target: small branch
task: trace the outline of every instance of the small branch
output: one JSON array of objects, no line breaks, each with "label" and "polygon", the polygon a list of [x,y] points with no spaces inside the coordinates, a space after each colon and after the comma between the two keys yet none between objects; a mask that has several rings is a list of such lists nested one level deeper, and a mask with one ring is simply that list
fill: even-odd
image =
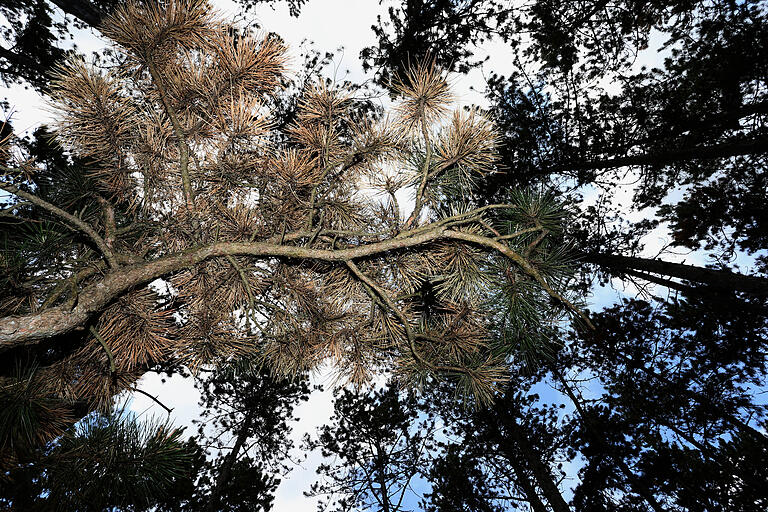
[{"label": "small branch", "polygon": [[152,395],[147,392],[142,390],[137,387],[132,387],[132,391],[139,393],[149,398],[164,409],[166,410],[169,415],[170,415],[174,408],[170,408],[165,405],[156,397]]},{"label": "small branch", "polygon": [[103,262],[98,262],[98,266],[90,266],[63,280],[55,287],[53,291],[45,300],[41,305],[39,309],[45,309],[49,307],[69,288],[71,289],[73,285],[77,285],[78,282],[91,276],[102,270],[103,270]]},{"label": "small branch", "polygon": [[396,197],[396,191],[388,187],[386,191],[390,197],[391,201],[391,206],[393,210],[394,221],[395,227],[399,227],[400,223],[401,215],[398,201]]},{"label": "small branch", "polygon": [[518,237],[526,233],[538,231],[541,228],[537,227],[528,227],[530,228],[525,228],[506,235],[498,236],[493,239],[499,241],[511,239]]},{"label": "small branch", "polygon": [[150,56],[147,60],[147,65],[152,80],[160,95],[161,101],[174,129],[178,145],[180,160],[180,169],[182,177],[182,181],[184,198],[187,209],[191,212],[194,207],[194,194],[189,173],[189,163],[190,151],[186,136],[176,113],[171,104],[156,67]]},{"label": "small branch", "polygon": [[246,275],[244,271],[233,256],[226,254],[226,258],[237,271],[248,296],[249,306],[249,311],[247,317],[249,321],[253,321],[257,328],[261,329],[257,321],[252,316],[255,310],[255,302],[256,302]]},{"label": "small branch", "polygon": [[537,238],[530,243],[526,248],[523,254],[525,258],[528,258],[533,249],[538,246],[539,243],[549,234],[549,230],[545,229],[541,229],[541,233],[537,237]]},{"label": "small branch", "polygon": [[380,287],[374,281],[364,274],[352,260],[348,260],[346,264],[353,274],[377,295],[398,318],[403,325],[408,340],[411,353],[418,362],[430,369],[436,368],[432,363],[424,359],[418,352],[415,345],[416,339],[409,322],[405,315],[390,297],[388,293]]},{"label": "small branch", "polygon": [[108,245],[91,226],[79,218],[36,196],[22,190],[15,186],[4,185],[0,185],[0,189],[17,196],[46,210],[63,219],[71,228],[75,228],[88,236],[94,243],[103,255],[108,264],[112,268],[118,268],[118,263],[112,251]]},{"label": "small branch", "polygon": [[422,179],[417,191],[414,209],[407,220],[403,228],[405,230],[409,230],[412,226],[417,221],[423,206],[423,199],[429,176],[429,172],[431,163],[432,151],[428,128],[422,110],[421,121],[421,128],[422,134],[425,144],[425,159],[422,170]]},{"label": "small branch", "polygon": [[439,226],[444,227],[452,225],[458,225],[481,220],[481,214],[487,210],[498,209],[509,209],[516,208],[516,205],[506,204],[492,204],[454,215],[415,229],[408,231],[403,231],[394,238],[405,238],[413,236],[419,233],[432,230]]},{"label": "small branch", "polygon": [[499,239],[502,235],[492,226],[482,219],[481,218],[478,222],[478,223],[490,232],[494,234],[496,238],[494,239]]},{"label": "small branch", "polygon": [[89,329],[90,332],[101,345],[105,351],[108,357],[110,368],[110,373],[114,376],[116,372],[116,369],[113,355],[111,351],[106,343],[97,330],[94,326],[90,326]]}]

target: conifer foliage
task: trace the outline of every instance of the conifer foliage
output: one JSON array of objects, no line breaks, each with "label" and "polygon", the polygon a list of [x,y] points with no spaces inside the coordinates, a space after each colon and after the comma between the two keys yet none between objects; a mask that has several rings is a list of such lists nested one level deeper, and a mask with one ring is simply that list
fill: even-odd
[{"label": "conifer foliage", "polygon": [[[285,48],[278,36],[253,33],[221,20],[205,0],[169,0],[158,3],[130,2],[118,8],[100,29],[121,50],[120,64],[106,71],[76,59],[60,69],[51,90],[58,121],[54,139],[71,158],[65,168],[28,160],[12,137],[6,138],[1,186],[5,192],[2,229],[0,350],[8,364],[3,366],[2,393],[18,385],[9,368],[17,362],[36,366],[26,374],[29,406],[87,411],[108,405],[114,394],[130,388],[147,369],[185,366],[194,371],[238,357],[257,358],[278,375],[298,375],[332,359],[342,377],[361,384],[382,368],[393,369],[403,381],[416,384],[440,376],[452,376],[468,394],[485,401],[503,378],[508,359],[523,337],[572,314],[590,322],[565,292],[570,273],[564,261],[560,224],[565,212],[544,195],[519,193],[509,203],[478,206],[468,199],[477,177],[497,171],[496,136],[493,122],[481,112],[452,113],[449,86],[440,70],[428,63],[413,67],[399,81],[400,102],[387,115],[356,115],[352,94],[323,79],[305,87],[294,123],[283,132],[271,124],[271,108],[278,101],[286,69]],[[54,436],[63,428],[61,414],[36,414],[34,431]],[[505,319],[483,314],[489,304],[517,326],[512,337],[491,337],[488,330]],[[21,448],[3,440],[3,459]],[[410,190],[413,207],[398,203]]]}]

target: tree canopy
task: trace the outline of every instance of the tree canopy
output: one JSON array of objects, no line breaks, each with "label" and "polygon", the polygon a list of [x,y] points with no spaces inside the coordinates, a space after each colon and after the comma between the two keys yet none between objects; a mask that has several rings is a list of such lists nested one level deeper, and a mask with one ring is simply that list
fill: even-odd
[{"label": "tree canopy", "polygon": [[[0,72],[6,83],[22,80],[51,95],[57,124],[21,139],[3,125],[0,221],[0,400],[1,503],[8,507],[44,507],[59,496],[69,508],[188,510],[269,510],[276,483],[291,467],[288,423],[296,403],[307,397],[306,375],[330,361],[347,389],[337,392],[334,417],[303,445],[325,454],[312,495],[330,496],[323,507],[342,510],[535,510],[673,511],[764,510],[768,443],[764,395],[768,328],[766,233],[766,13],[765,2],[718,0],[603,1],[393,0],[372,29],[379,43],[360,54],[367,69],[395,103],[380,108],[368,88],[317,77],[318,53],[291,84],[282,39],[222,20],[205,0],[128,3],[76,0],[3,3],[5,47],[0,50]],[[199,380],[207,422],[187,444],[170,425],[140,422],[111,410],[116,395],[132,392],[146,372],[191,373]],[[72,25],[53,21],[56,8],[114,41],[108,63],[86,61],[59,45]],[[487,72],[487,108],[455,110],[446,72],[467,73],[481,66]],[[133,471],[132,488],[103,452],[111,443],[125,448],[128,459],[171,454],[166,472]],[[504,77],[480,57],[485,43],[502,44],[516,70]],[[610,284],[632,290],[614,304],[589,304],[589,294]],[[107,493],[90,490],[76,477],[91,471],[106,471],[115,483]],[[381,390],[359,390],[383,374],[398,382]],[[75,467],[70,455],[92,444],[94,455]],[[667,238],[657,255],[647,242],[659,232]],[[288,0],[290,15],[299,16],[306,0]],[[239,0],[245,10],[277,1]],[[649,68],[637,65],[651,53],[661,55]]]},{"label": "tree canopy", "polygon": [[[463,195],[480,175],[495,172],[496,140],[494,124],[478,111],[450,113],[451,94],[442,73],[428,62],[411,69],[398,86],[402,99],[388,117],[357,116],[349,94],[323,81],[305,87],[293,125],[278,134],[270,123],[270,107],[279,90],[284,66],[282,42],[272,35],[260,37],[220,22],[206,1],[186,0],[163,5],[131,3],[118,8],[100,28],[123,52],[118,66],[105,72],[75,58],[59,70],[51,87],[57,116],[56,140],[74,159],[60,166],[32,160],[8,137],[2,187],[6,193],[3,266],[8,285],[3,291],[4,318],[0,319],[0,343],[8,361],[36,361],[32,381],[40,381],[40,399],[102,407],[149,369],[183,365],[193,370],[234,357],[258,357],[277,375],[298,375],[331,358],[342,375],[359,384],[380,368],[391,368],[407,383],[447,375],[457,378],[470,397],[488,401],[519,338],[571,313],[589,321],[567,295],[568,270],[560,236],[563,211],[552,197],[531,193],[516,194],[508,203],[478,206]],[[403,215],[397,202],[396,191],[412,185],[416,190],[413,210]],[[488,333],[495,322],[514,323],[512,336],[492,338]],[[501,317],[483,315],[492,304]],[[380,191],[384,196],[361,193],[362,187]],[[160,277],[163,285],[147,285]]]}]

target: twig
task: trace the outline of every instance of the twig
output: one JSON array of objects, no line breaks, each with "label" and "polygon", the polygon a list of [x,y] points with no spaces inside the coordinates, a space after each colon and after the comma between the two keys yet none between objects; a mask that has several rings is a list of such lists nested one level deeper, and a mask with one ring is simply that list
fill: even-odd
[{"label": "twig", "polygon": [[246,275],[244,271],[233,256],[228,254],[226,258],[235,269],[237,271],[245,289],[248,297],[249,304],[249,308],[248,319],[253,322],[259,327],[255,319],[253,319],[252,314],[255,310],[255,300],[249,283]]},{"label": "twig", "polygon": [[525,228],[506,235],[498,236],[493,239],[499,241],[511,239],[518,237],[526,233],[538,231],[541,228],[537,227],[528,227],[530,228]]},{"label": "twig", "polygon": [[147,392],[142,390],[137,387],[131,387],[132,391],[137,392],[149,398],[164,409],[166,410],[169,415],[173,410],[173,408],[170,408],[165,405],[156,397],[152,395]]},{"label": "twig", "polygon": [[114,376],[116,372],[116,369],[113,355],[111,351],[106,343],[97,330],[94,326],[90,326],[89,329],[92,334],[101,345],[105,351],[108,357],[110,368],[110,373]]}]

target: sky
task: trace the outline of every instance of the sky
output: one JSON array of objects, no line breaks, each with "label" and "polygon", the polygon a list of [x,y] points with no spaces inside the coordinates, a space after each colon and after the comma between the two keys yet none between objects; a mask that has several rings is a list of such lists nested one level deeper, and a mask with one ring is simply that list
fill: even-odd
[{"label": "sky", "polygon": [[[371,26],[375,24],[378,15],[386,16],[387,3],[380,5],[376,0],[309,0],[298,18],[289,17],[287,6],[281,4],[274,8],[262,4],[246,15],[246,22],[256,21],[263,29],[280,34],[288,43],[292,65],[297,68],[301,65],[300,52],[304,41],[312,41],[317,49],[323,52],[341,48],[330,67],[325,70],[326,76],[360,83],[372,77],[363,71],[359,55],[361,48],[377,44]],[[161,375],[149,373],[141,379],[140,388],[155,396],[172,409],[171,418],[176,425],[189,427],[190,434],[197,430],[192,424],[199,411],[199,396],[191,381],[177,376],[162,381]],[[490,57],[483,68],[474,70],[465,76],[455,76],[451,80],[458,106],[485,104],[482,92],[485,86],[484,76],[491,70],[503,76],[512,70],[512,59],[507,58],[507,50],[502,44],[491,42],[477,50],[476,57]],[[315,479],[315,468],[320,461],[319,454],[311,454],[308,459],[283,479],[275,498],[275,511],[315,510],[311,499],[302,495]],[[326,386],[326,391],[314,393],[310,400],[297,407],[292,436],[298,445],[305,433],[314,433],[317,427],[327,421],[331,414],[331,379],[328,371],[315,375],[314,382]],[[40,124],[50,121],[52,115],[44,98],[30,88],[15,85],[0,95],[6,97],[15,110],[14,124],[18,132],[31,131]],[[596,288],[590,302],[593,310],[614,302],[624,294],[632,296],[638,291],[631,288],[624,289],[616,282],[616,289],[609,287]],[[83,53],[97,51],[106,44],[99,35],[89,30],[77,31],[73,41]],[[131,409],[142,415],[166,416],[166,412],[147,397],[138,394],[132,398]],[[668,237],[663,225],[647,238],[646,255],[652,255],[662,247]],[[238,5],[229,0],[213,0],[216,7],[228,18],[243,16]],[[640,55],[636,66],[652,67],[660,64],[663,55],[651,49]],[[616,204],[630,204],[632,175],[626,177],[628,185],[608,199]],[[700,264],[705,262],[701,253],[664,257],[669,260]],[[598,190],[586,190],[587,201],[597,201],[600,195]],[[632,212],[630,218],[636,220],[649,212]]]}]

